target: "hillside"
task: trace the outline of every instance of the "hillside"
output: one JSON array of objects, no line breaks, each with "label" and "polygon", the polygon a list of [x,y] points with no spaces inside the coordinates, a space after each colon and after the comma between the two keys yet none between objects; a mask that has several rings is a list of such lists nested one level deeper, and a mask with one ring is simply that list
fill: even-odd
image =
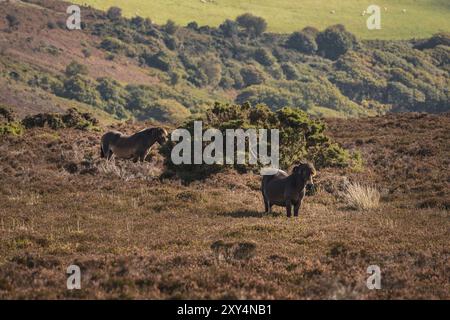
[{"label": "hillside", "polygon": [[[449,234],[449,160],[450,114],[433,115],[412,113],[361,119],[328,121],[328,131],[335,140],[348,148],[361,151],[365,165],[358,171],[343,169],[322,169],[316,178],[317,192],[306,198],[299,219],[287,219],[282,208],[276,208],[274,214],[264,214],[259,175],[227,171],[188,185],[176,179],[158,179],[163,170],[161,159],[155,149],[149,162],[137,163],[99,159],[98,145],[101,133],[94,131],[40,128],[26,130],[22,136],[0,136],[0,298],[41,299],[70,298],[128,298],[163,299],[167,298],[290,299],[449,299],[448,271],[450,267]],[[367,210],[353,210],[342,197],[345,181],[355,181],[376,186],[382,194],[380,206]],[[66,267],[72,264],[80,265],[82,272],[82,290],[66,290]],[[380,266],[382,274],[382,290],[366,289],[367,267],[374,264]],[[116,129],[126,132],[137,131],[149,124],[122,124],[100,130]]]},{"label": "hillside", "polygon": [[65,26],[67,3],[53,0],[10,1],[0,6],[0,103],[15,110],[20,116],[45,111],[61,111],[74,107],[84,110],[90,110],[105,122],[131,118],[142,120],[148,119],[175,124],[202,113],[216,101],[258,104],[263,103],[275,110],[285,106],[296,107],[316,116],[335,117],[354,117],[402,111],[446,112],[449,108],[449,34],[440,34],[428,39],[409,41],[361,41],[340,25],[318,30],[311,27],[298,33],[278,34],[263,32],[261,19],[251,16],[240,24],[230,20],[223,23],[220,28],[207,27],[192,23],[186,28],[171,24],[158,25],[141,17],[130,19],[89,8],[83,8],[83,31],[69,31]]},{"label": "hillside", "polygon": [[125,16],[130,17],[138,15],[151,18],[155,23],[164,24],[169,18],[182,25],[195,21],[202,25],[218,26],[226,19],[235,19],[238,15],[249,12],[265,18],[269,25],[269,31],[280,33],[290,33],[301,29],[307,26],[311,26],[322,29],[334,24],[344,24],[351,32],[364,39],[400,39],[423,38],[428,37],[435,33],[450,30],[450,3],[445,0],[398,0],[394,1],[382,0],[376,2],[382,9],[382,30],[371,31],[366,28],[367,15],[362,16],[362,12],[374,2],[363,0],[303,0],[299,1],[285,0],[267,0],[251,1],[229,0],[177,0],[173,1],[161,0],[144,1],[136,0],[123,1],[119,0],[76,0],[80,4],[88,4],[94,7],[105,10],[112,6],[117,6],[123,9]]}]

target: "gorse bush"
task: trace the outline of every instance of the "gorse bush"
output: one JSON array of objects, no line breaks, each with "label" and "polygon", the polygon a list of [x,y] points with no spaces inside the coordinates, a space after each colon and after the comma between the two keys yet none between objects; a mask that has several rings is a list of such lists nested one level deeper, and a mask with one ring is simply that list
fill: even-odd
[{"label": "gorse bush", "polygon": [[114,20],[119,20],[122,16],[122,12],[121,8],[117,7],[110,7],[107,11],[107,17],[111,20],[116,21]]},{"label": "gorse bush", "polygon": [[78,75],[87,75],[88,73],[88,68],[85,66],[75,61],[73,61],[68,65],[67,66],[65,72],[66,76],[70,77]]},{"label": "gorse bush", "polygon": [[325,57],[332,60],[336,60],[338,57],[347,52],[347,51],[356,47],[357,43],[356,37],[345,29],[344,25],[335,25],[328,28],[318,34],[316,39],[319,53]]},{"label": "gorse bush", "polygon": [[[275,112],[270,110],[266,105],[260,104],[253,107],[248,103],[240,105],[235,105],[216,103],[201,119],[204,131],[210,128],[218,129],[222,132],[225,142],[225,129],[279,129],[279,137],[280,167],[287,168],[300,161],[305,159],[313,162],[317,168],[330,167],[346,167],[354,165],[360,160],[332,141],[324,132],[325,124],[319,120],[315,120],[309,117],[305,112],[295,108],[285,107]],[[171,160],[171,151],[175,144],[174,142],[169,142],[162,149],[169,172],[175,174],[184,179],[189,180],[206,177],[210,174],[232,167],[239,171],[258,170],[260,165],[241,164],[229,165],[215,164],[211,165],[197,164],[188,164],[174,165]],[[190,131],[193,137],[194,120],[190,120],[181,127]],[[269,136],[269,145],[268,149],[270,152],[270,133]],[[248,144],[246,148],[248,153]],[[236,149],[234,156],[236,158]]]},{"label": "gorse bush", "polygon": [[288,39],[286,43],[286,46],[293,49],[306,54],[314,54],[318,49],[317,42],[316,44],[315,36],[309,33],[303,32],[294,32]]},{"label": "gorse bush", "polygon": [[22,134],[24,129],[22,125],[17,121],[16,121],[14,113],[7,107],[0,105],[0,136],[5,135],[12,135],[17,136]]},{"label": "gorse bush", "polygon": [[236,22],[237,22],[239,26],[243,27],[246,31],[248,35],[255,37],[262,35],[265,32],[267,28],[267,22],[263,18],[256,16],[253,15],[249,13],[244,13],[246,14],[241,15],[236,18]]}]

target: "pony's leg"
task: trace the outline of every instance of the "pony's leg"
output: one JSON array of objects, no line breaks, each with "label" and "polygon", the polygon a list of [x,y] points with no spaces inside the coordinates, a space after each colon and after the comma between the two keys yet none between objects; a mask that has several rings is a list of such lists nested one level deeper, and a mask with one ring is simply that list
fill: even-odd
[{"label": "pony's leg", "polygon": [[300,206],[301,208],[302,200],[299,200],[294,206],[294,217],[298,217]]},{"label": "pony's leg", "polygon": [[263,194],[263,198],[265,209],[265,213],[268,213],[269,211],[269,203],[264,195],[264,192]]},{"label": "pony's leg", "polygon": [[285,202],[287,217],[291,217],[291,208],[292,210],[291,202],[292,201],[288,200]]},{"label": "pony's leg", "polygon": [[140,154],[139,157],[139,161],[144,162],[147,154],[147,152],[144,152]]}]

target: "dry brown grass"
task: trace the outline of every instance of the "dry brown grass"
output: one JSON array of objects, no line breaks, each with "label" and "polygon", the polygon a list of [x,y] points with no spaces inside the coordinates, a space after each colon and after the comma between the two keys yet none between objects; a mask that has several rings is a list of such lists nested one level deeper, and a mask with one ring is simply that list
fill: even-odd
[{"label": "dry brown grass", "polygon": [[[385,156],[393,165],[397,165],[385,150],[392,147],[381,140],[370,144],[370,150],[362,146],[363,155],[368,163],[362,172],[326,169],[318,172],[319,193],[306,198],[298,219],[286,219],[283,208],[276,208],[273,215],[264,215],[258,176],[231,172],[215,175],[205,181],[184,185],[176,180],[160,180],[141,176],[160,166],[161,162],[155,157],[143,165],[117,161],[113,165],[98,159],[98,143],[101,133],[64,130],[33,129],[26,132],[23,137],[0,138],[0,298],[54,299],[87,298],[151,298],[156,299],[179,298],[240,298],[295,299],[299,298],[362,299],[449,298],[449,211],[443,207],[435,207],[431,201],[422,206],[424,199],[418,198],[414,180],[405,178],[400,172],[403,168],[380,167],[371,164],[371,159]],[[344,182],[334,183],[346,175],[353,181],[376,184],[381,189],[410,182],[411,190],[383,195],[383,209],[371,209],[375,214],[354,214],[338,196]],[[82,291],[66,290],[66,268],[71,264],[80,265],[82,272]],[[366,123],[365,119],[331,124],[330,131],[349,126],[370,132],[374,122],[395,121],[395,115]],[[366,289],[367,267],[374,264],[379,265],[382,272],[382,289],[374,291]],[[433,129],[431,134],[448,134],[449,127],[442,117],[430,116],[427,122]],[[388,127],[384,133],[396,132],[396,138],[411,142],[422,141],[415,130],[399,133]],[[433,180],[434,171],[427,171],[416,183],[421,184]],[[430,157],[426,160],[439,168],[446,159]],[[440,170],[441,181],[436,186],[444,185],[449,170]],[[356,140],[359,132],[354,130],[356,136],[336,137],[343,142]],[[446,151],[445,140],[438,144],[434,139],[432,146]],[[421,191],[426,199],[431,191],[426,187]],[[127,132],[138,128],[130,126],[120,130]],[[435,190],[433,199],[444,199]],[[115,174],[116,167],[120,167],[124,174]],[[380,174],[386,171],[393,172],[390,176]],[[410,120],[416,128],[422,126]]]},{"label": "dry brown grass", "polygon": [[380,193],[375,187],[371,186],[364,185],[360,183],[356,182],[350,182],[345,186],[345,190],[342,192],[342,196],[345,202],[348,206],[350,208],[363,211],[378,208],[380,203]]}]

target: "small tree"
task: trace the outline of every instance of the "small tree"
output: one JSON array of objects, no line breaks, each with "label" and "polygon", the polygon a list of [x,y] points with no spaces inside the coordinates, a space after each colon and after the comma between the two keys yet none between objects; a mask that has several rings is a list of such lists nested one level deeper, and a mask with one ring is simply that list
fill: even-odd
[{"label": "small tree", "polygon": [[164,26],[164,31],[171,35],[175,34],[176,30],[177,32],[178,27],[174,21],[169,19]]},{"label": "small tree", "polygon": [[112,21],[120,19],[122,16],[122,10],[118,7],[110,7],[107,12],[107,17]]},{"label": "small tree", "polygon": [[257,37],[261,35],[266,31],[267,27],[267,23],[264,18],[255,16],[249,13],[244,13],[246,14],[241,15],[236,18],[236,21],[239,25],[240,26],[246,30],[247,34],[248,34],[253,37]]},{"label": "small tree", "polygon": [[318,47],[316,42],[314,36],[308,33],[300,32],[295,32],[291,34],[286,43],[287,47],[298,51],[307,54],[313,54],[317,51]]},{"label": "small tree", "polygon": [[340,56],[356,46],[357,42],[356,37],[345,29],[344,25],[334,25],[326,29],[318,34],[316,40],[320,54],[327,58],[332,60],[336,60]]}]

